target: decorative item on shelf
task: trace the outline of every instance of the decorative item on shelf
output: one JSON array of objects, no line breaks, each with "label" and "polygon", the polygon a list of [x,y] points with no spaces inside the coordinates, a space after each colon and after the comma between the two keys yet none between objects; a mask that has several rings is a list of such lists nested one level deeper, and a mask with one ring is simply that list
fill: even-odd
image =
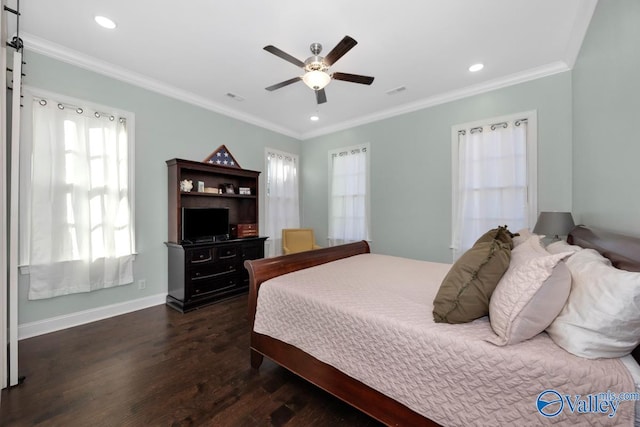
[{"label": "decorative item on shelf", "polygon": [[245,224],[232,224],[230,228],[231,230],[232,237],[235,238],[258,237],[258,229],[257,224],[253,223],[247,223]]},{"label": "decorative item on shelf", "polygon": [[241,167],[229,151],[225,145],[221,145],[204,160],[205,163],[208,163],[221,166],[237,168],[241,168]]},{"label": "decorative item on shelf", "polygon": [[219,190],[218,188],[210,187],[205,187],[204,190],[205,193],[218,194],[219,194]]},{"label": "decorative item on shelf", "polygon": [[239,187],[239,194],[242,195],[251,195],[251,189],[248,187]]},{"label": "decorative item on shelf", "polygon": [[566,236],[575,226],[572,216],[570,212],[541,212],[539,216],[536,224],[533,230],[533,233],[542,235],[553,236],[552,241],[560,240],[560,236]]},{"label": "decorative item on shelf", "polygon": [[180,191],[185,192],[189,192],[192,190],[193,186],[193,182],[194,181],[185,179],[186,180],[181,181],[180,184]]},{"label": "decorative item on shelf", "polygon": [[226,184],[220,184],[219,188],[221,194],[235,194],[235,188],[233,184],[229,183],[224,183]]},{"label": "decorative item on shelf", "polygon": [[197,184],[197,191],[200,192],[204,192],[204,187],[205,189],[204,182],[202,181],[198,181]]}]

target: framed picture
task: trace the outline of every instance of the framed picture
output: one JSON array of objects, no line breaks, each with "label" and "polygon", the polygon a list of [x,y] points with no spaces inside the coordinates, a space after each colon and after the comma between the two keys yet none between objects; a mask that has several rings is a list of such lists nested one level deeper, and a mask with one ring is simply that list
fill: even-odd
[{"label": "framed picture", "polygon": [[223,187],[223,192],[226,194],[235,194],[235,189],[234,185],[230,183],[223,184],[224,188]]},{"label": "framed picture", "polygon": [[251,195],[251,189],[248,187],[239,187],[239,194],[242,195]]}]

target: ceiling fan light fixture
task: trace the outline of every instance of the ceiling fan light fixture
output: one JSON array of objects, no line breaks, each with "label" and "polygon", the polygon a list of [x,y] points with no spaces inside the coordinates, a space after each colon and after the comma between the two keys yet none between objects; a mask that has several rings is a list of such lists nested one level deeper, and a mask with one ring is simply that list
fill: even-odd
[{"label": "ceiling fan light fixture", "polygon": [[323,71],[317,70],[306,72],[302,78],[303,82],[310,88],[314,90],[320,90],[327,86],[331,79],[330,75]]}]

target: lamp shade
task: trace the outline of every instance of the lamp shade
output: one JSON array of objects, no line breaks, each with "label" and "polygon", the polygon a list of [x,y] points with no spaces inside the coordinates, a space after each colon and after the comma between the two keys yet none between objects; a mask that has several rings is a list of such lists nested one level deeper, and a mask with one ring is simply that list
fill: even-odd
[{"label": "lamp shade", "polygon": [[302,78],[305,84],[309,87],[314,90],[318,90],[322,89],[331,81],[331,77],[325,71],[313,70],[315,71],[310,71],[305,74]]},{"label": "lamp shade", "polygon": [[557,238],[562,235],[568,235],[569,233],[575,226],[572,216],[570,212],[541,212],[533,231],[536,234],[541,234]]}]

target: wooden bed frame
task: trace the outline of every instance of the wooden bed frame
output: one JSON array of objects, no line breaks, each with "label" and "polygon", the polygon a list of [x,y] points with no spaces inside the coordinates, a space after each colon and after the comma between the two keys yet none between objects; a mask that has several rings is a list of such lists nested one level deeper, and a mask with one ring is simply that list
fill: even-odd
[{"label": "wooden bed frame", "polygon": [[[370,252],[369,244],[364,241],[301,253],[244,262],[250,277],[249,306],[249,319],[251,327],[251,366],[258,370],[265,356],[301,377],[383,423],[392,426],[439,426],[435,422],[419,414],[400,403],[293,346],[271,337],[253,332],[258,293],[262,283],[270,279],[284,274],[356,255]],[[568,242],[597,250],[612,261],[615,266],[624,270],[640,272],[640,238],[625,236],[601,230],[577,226],[568,237]],[[640,347],[633,351],[633,356],[640,362]]]}]

